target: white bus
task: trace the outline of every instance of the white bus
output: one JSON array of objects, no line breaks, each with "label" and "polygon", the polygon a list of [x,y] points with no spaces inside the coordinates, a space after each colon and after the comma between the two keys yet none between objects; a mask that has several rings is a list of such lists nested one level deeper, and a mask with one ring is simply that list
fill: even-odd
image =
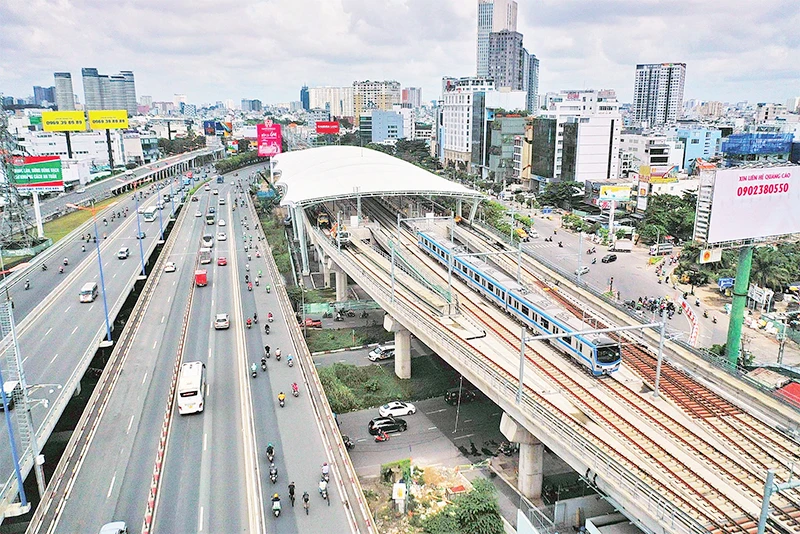
[{"label": "white bus", "polygon": [[147,222],[151,222],[155,221],[158,209],[156,207],[152,207],[150,208],[146,208],[143,213],[144,221]]},{"label": "white bus", "polygon": [[211,248],[202,247],[199,252],[199,264],[206,264],[211,263],[212,259],[212,252]]},{"label": "white bus", "polygon": [[196,361],[184,363],[181,368],[177,393],[178,393],[178,410],[180,415],[202,412],[204,408],[204,400],[206,384],[206,368],[204,363]]}]

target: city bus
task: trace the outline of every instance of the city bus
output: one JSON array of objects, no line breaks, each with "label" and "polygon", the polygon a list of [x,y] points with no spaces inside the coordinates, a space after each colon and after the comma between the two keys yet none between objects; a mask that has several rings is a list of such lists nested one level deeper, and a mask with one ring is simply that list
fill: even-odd
[{"label": "city bus", "polygon": [[178,387],[178,410],[180,415],[202,412],[204,408],[204,399],[206,387],[206,368],[203,362],[196,361],[184,363],[181,368]]},{"label": "city bus", "polygon": [[212,259],[212,253],[211,248],[202,247],[199,252],[199,264],[207,264],[211,263]]},{"label": "city bus", "polygon": [[150,208],[146,208],[143,212],[143,217],[145,222],[151,222],[155,221],[157,213],[157,207],[152,207]]},{"label": "city bus", "polygon": [[215,223],[215,215],[211,213],[210,213],[206,215],[206,221],[207,225],[214,225]]}]

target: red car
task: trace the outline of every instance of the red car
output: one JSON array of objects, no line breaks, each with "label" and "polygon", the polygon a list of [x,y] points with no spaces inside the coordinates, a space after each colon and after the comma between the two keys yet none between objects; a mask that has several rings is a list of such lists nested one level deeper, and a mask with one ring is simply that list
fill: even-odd
[{"label": "red car", "polygon": [[227,264],[227,259],[224,257],[219,257],[217,261],[217,265],[220,266],[226,266]]},{"label": "red car", "polygon": [[[305,322],[305,326],[309,328],[322,328],[322,325],[321,320],[318,319],[306,318]],[[301,327],[303,325],[302,320],[300,323]]]}]

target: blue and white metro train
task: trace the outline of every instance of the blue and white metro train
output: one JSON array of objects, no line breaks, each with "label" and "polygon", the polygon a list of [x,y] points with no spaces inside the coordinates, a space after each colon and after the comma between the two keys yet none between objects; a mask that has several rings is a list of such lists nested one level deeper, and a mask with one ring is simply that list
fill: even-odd
[{"label": "blue and white metro train", "polygon": [[[531,294],[515,280],[478,257],[472,256],[459,257],[457,249],[452,264],[453,273],[457,275],[469,286],[510,314],[516,317],[529,327],[543,334],[565,333],[591,329],[591,327],[553,301],[543,297],[535,302],[530,301]],[[551,346],[573,358],[596,376],[606,375],[618,370],[621,364],[620,348],[617,342],[601,334],[591,334],[549,339]],[[430,235],[417,231],[418,246],[447,267],[454,244],[449,241],[439,242]]]}]

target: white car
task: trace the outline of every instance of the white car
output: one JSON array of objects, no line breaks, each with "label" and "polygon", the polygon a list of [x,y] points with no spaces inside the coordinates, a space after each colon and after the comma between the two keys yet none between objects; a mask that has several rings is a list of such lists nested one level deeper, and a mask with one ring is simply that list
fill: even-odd
[{"label": "white car", "polygon": [[379,412],[381,417],[393,417],[410,415],[416,413],[416,407],[411,403],[399,401],[392,401],[380,407]]},{"label": "white car", "polygon": [[199,210],[195,212],[195,217],[202,217],[202,215],[201,210],[200,212]]},{"label": "white car", "polygon": [[214,195],[218,195],[219,193],[218,189],[214,189],[212,193]]},{"label": "white car", "polygon": [[204,188],[205,191],[210,191],[211,189],[211,188],[207,183]]},{"label": "white car", "polygon": [[220,241],[225,241],[227,238],[226,234],[223,232],[219,232],[217,235],[217,240]]},{"label": "white car", "polygon": [[226,224],[225,220],[221,219],[220,219],[218,223],[218,226],[226,226]]},{"label": "white car", "polygon": [[574,275],[578,276],[589,273],[589,268],[588,266],[584,266],[575,270]]},{"label": "white car", "polygon": [[228,329],[230,325],[229,315],[225,313],[216,314],[214,324],[214,329]]},{"label": "white car", "polygon": [[170,272],[175,272],[176,270],[176,266],[175,262],[167,262],[165,265],[165,272],[169,273]]}]

